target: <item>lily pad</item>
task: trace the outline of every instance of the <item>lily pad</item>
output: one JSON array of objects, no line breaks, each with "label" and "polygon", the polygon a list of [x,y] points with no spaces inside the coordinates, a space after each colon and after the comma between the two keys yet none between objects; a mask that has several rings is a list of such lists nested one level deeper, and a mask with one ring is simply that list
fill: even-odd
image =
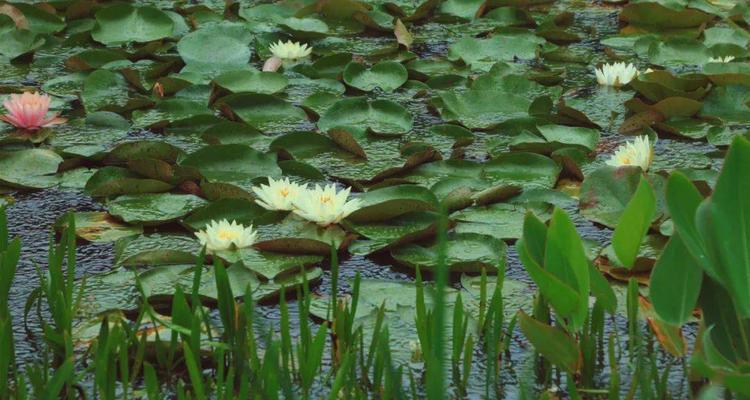
[{"label": "lily pad", "polygon": [[91,33],[93,39],[106,45],[119,44],[131,42],[147,42],[171,36],[174,28],[174,22],[167,14],[155,7],[149,6],[135,6],[125,3],[120,3],[109,6],[98,11],[95,16],[96,23]]},{"label": "lily pad", "polygon": [[318,122],[319,129],[326,131],[339,127],[366,127],[376,133],[388,135],[397,135],[405,133],[411,130],[413,123],[411,114],[403,107],[397,103],[387,100],[379,100],[369,101],[364,97],[342,99],[328,109]]},{"label": "lily pad", "polygon": [[177,50],[186,65],[182,72],[190,72],[209,77],[215,77],[223,72],[237,70],[246,69],[249,60],[253,53],[249,45],[253,38],[252,34],[243,24],[224,23],[207,25],[184,36],[177,45]]},{"label": "lily pad", "polygon": [[259,250],[281,253],[316,255],[328,256],[332,246],[337,249],[344,249],[350,240],[349,235],[339,225],[331,225],[327,227],[321,227],[316,224],[303,220],[291,213],[287,218],[277,224],[258,226],[259,235],[255,245]]},{"label": "lily pad", "polygon": [[[137,225],[126,225],[104,212],[74,212],[73,215],[75,222],[75,232],[76,236],[90,242],[99,243],[113,242],[121,238],[142,234],[143,228]],[[61,218],[56,225],[56,230],[61,230],[67,228],[67,218]]]},{"label": "lily pad", "polygon": [[273,131],[284,131],[297,126],[307,120],[307,116],[303,110],[281,99],[268,94],[248,93],[238,93],[220,99],[220,106],[226,106],[235,115],[243,121],[252,126],[264,132]]},{"label": "lily pad", "polygon": [[248,92],[266,94],[273,94],[284,90],[288,83],[287,78],[278,73],[272,72],[264,72],[253,70],[242,70],[238,71],[231,71],[223,73],[213,80],[217,85],[234,93],[243,92]]},{"label": "lily pad", "polygon": [[[482,270],[493,272],[504,267],[507,248],[504,242],[491,236],[472,233],[457,233],[449,236],[446,245],[445,261],[451,272],[478,272]],[[434,270],[439,265],[438,244],[427,247],[411,244],[391,250],[391,254],[398,262],[413,268],[424,268]]]},{"label": "lily pad", "polygon": [[529,109],[531,102],[524,97],[510,93],[494,90],[479,90],[473,89],[460,93],[453,91],[440,93],[438,108],[443,119],[447,121],[456,121],[470,129],[489,129],[511,119],[529,117]]},{"label": "lily pad", "polygon": [[236,144],[216,145],[207,146],[189,155],[180,162],[180,166],[192,167],[198,170],[204,178],[211,182],[221,182],[234,184],[247,189],[252,186],[254,179],[263,176],[277,177],[281,175],[281,171],[276,163],[276,159],[274,155],[262,153],[246,145]]},{"label": "lily pad", "polygon": [[185,194],[157,193],[159,194],[138,194],[121,196],[107,203],[108,212],[112,215],[117,217],[130,224],[149,225],[155,225],[165,223],[176,220],[186,215],[195,209],[207,203],[205,200],[193,195]]},{"label": "lily pad", "polygon": [[434,211],[437,206],[437,200],[432,192],[426,188],[414,185],[399,185],[370,191],[358,197],[362,203],[360,208],[349,216],[348,220],[358,223],[373,222],[384,221],[410,212],[419,211]]},{"label": "lily pad", "polygon": [[57,184],[58,179],[54,174],[58,172],[58,167],[64,160],[57,154],[49,150],[41,149],[28,149],[19,151],[5,152],[0,152],[0,184],[22,188],[39,189],[51,187]]},{"label": "lily pad", "polygon": [[344,82],[350,86],[365,91],[371,91],[377,88],[387,92],[390,92],[398,88],[406,82],[408,78],[408,73],[405,67],[401,63],[389,61],[383,61],[374,65],[369,69],[360,63],[352,62],[348,64],[344,70],[343,75]]},{"label": "lily pad", "polygon": [[117,241],[115,248],[115,265],[129,266],[148,265],[164,265],[195,264],[197,257],[201,251],[201,246],[197,239],[191,236],[168,234],[153,234],[122,238]]}]

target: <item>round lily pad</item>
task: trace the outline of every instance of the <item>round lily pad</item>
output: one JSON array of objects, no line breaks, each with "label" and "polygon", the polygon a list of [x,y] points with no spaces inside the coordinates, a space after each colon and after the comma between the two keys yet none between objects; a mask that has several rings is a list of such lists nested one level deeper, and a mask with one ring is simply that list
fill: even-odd
[{"label": "round lily pad", "polygon": [[307,120],[307,116],[303,110],[281,99],[268,94],[248,93],[239,93],[225,97],[220,100],[220,106],[227,106],[231,112],[248,124],[262,131],[268,131],[289,130]]},{"label": "round lily pad", "polygon": [[349,216],[348,220],[359,223],[381,221],[387,220],[410,212],[428,210],[435,210],[437,206],[437,200],[432,192],[428,189],[424,187],[415,185],[398,185],[370,191],[358,197],[362,203],[361,207]]},{"label": "round lily pad", "polygon": [[43,149],[28,149],[19,151],[5,152],[0,152],[0,183],[6,185],[16,187],[38,189],[51,187],[58,183],[58,179],[55,175],[59,165],[63,160],[58,154],[52,151]]},{"label": "round lily pad", "polygon": [[390,61],[384,61],[376,64],[369,69],[360,63],[352,62],[348,64],[344,70],[343,75],[344,82],[348,85],[364,91],[371,91],[377,88],[387,92],[390,92],[398,88],[406,82],[408,78],[408,73],[405,67],[401,63]]},{"label": "round lily pad", "polygon": [[[507,247],[504,242],[491,236],[470,233],[452,234],[446,242],[446,262],[451,272],[478,272],[482,270],[495,271],[504,266]],[[413,268],[435,269],[439,264],[438,248],[437,244],[427,247],[414,244],[410,244],[391,251],[391,255],[399,262]]]},{"label": "round lily pad", "polygon": [[108,212],[112,215],[117,217],[128,223],[146,225],[156,225],[176,220],[186,215],[195,209],[208,203],[203,199],[194,195],[186,194],[157,193],[159,194],[138,194],[121,196],[107,203]]},{"label": "round lily pad", "polygon": [[91,33],[93,39],[106,45],[134,42],[147,42],[171,36],[174,28],[174,22],[167,14],[155,7],[149,6],[141,6],[137,7],[127,3],[120,3],[103,8],[95,14],[96,23]]},{"label": "round lily pad", "polygon": [[234,93],[243,92],[248,92],[266,94],[272,94],[282,91],[286,87],[288,82],[286,77],[281,74],[274,72],[262,72],[254,70],[242,70],[238,71],[231,71],[223,73],[213,80],[217,85]]},{"label": "round lily pad", "polygon": [[327,110],[318,122],[318,126],[321,130],[326,131],[338,127],[366,127],[375,132],[381,134],[399,135],[408,132],[412,127],[412,116],[406,109],[397,103],[387,100],[380,100],[368,101],[365,97],[343,99],[337,102]]},{"label": "round lily pad", "polygon": [[195,168],[201,173],[204,178],[212,182],[232,183],[242,187],[251,187],[253,179],[263,176],[269,176],[276,177],[281,175],[281,171],[277,165],[275,155],[262,153],[246,145],[236,144],[216,145],[207,146],[189,155],[181,161],[180,165]]}]

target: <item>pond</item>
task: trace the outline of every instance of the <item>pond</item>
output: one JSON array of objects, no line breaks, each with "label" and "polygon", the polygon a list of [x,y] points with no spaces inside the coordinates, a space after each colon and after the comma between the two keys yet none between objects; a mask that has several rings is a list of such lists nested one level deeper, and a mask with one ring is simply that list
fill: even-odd
[{"label": "pond", "polygon": [[[700,392],[747,394],[750,378],[739,368],[750,356],[743,334],[750,315],[750,256],[734,249],[750,247],[748,137],[750,126],[750,6],[723,0],[505,0],[136,1],[127,3],[55,0],[46,3],[20,2],[0,6],[0,80],[7,99],[0,128],[0,209],[5,208],[9,236],[22,242],[16,273],[0,260],[9,313],[0,309],[0,338],[12,335],[12,354],[0,355],[0,379],[7,374],[12,397],[285,398],[688,398]],[[15,250],[0,238],[0,256]]]}]

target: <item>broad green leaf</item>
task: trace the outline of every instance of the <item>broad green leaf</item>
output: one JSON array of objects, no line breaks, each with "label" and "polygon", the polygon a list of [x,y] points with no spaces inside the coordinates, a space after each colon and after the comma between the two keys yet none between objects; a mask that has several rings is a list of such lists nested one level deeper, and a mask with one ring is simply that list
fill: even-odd
[{"label": "broad green leaf", "polygon": [[696,306],[701,287],[703,276],[702,268],[693,257],[688,255],[689,251],[679,234],[674,234],[670,240],[657,261],[651,274],[649,295],[656,313],[666,322],[680,326],[688,320]]},{"label": "broad green leaf", "polygon": [[647,233],[656,210],[655,197],[653,190],[645,177],[642,177],[636,191],[628,203],[623,212],[615,229],[612,240],[613,247],[618,259],[625,267],[632,268],[638,253],[643,237]]},{"label": "broad green leaf", "polygon": [[352,62],[347,65],[343,73],[344,82],[351,86],[364,91],[371,91],[378,87],[386,92],[390,92],[396,89],[405,83],[408,78],[408,73],[405,67],[401,63],[390,61],[383,61],[374,65],[369,69],[360,63]]},{"label": "broad green leaf", "polygon": [[119,44],[131,42],[147,42],[171,36],[174,28],[174,22],[167,14],[155,7],[149,6],[141,6],[137,7],[126,3],[121,3],[109,6],[98,11],[95,16],[96,23],[91,33],[93,39],[106,45]]},{"label": "broad green leaf", "polygon": [[733,142],[726,157],[725,162],[713,193],[705,211],[709,221],[709,229],[703,232],[705,241],[709,241],[711,258],[722,282],[730,293],[741,316],[750,317],[750,169],[750,141],[738,136]]},{"label": "broad green leaf", "polygon": [[680,234],[681,240],[684,246],[697,261],[699,265],[705,265],[709,262],[702,242],[696,227],[695,216],[697,209],[704,198],[689,178],[680,172],[674,172],[670,177],[668,181],[666,196],[667,205],[676,230]]},{"label": "broad green leaf", "polygon": [[521,330],[534,347],[536,351],[541,354],[554,365],[571,374],[576,373],[581,366],[582,358],[577,342],[571,337],[561,330],[542,323],[535,320],[522,311],[518,313]]},{"label": "broad green leaf", "polygon": [[[590,290],[589,275],[589,261],[587,257],[581,240],[569,216],[562,210],[558,208],[553,213],[547,233],[547,239],[544,257],[544,268],[578,293],[581,299],[587,299]],[[588,314],[588,302],[580,301],[577,309],[571,315],[565,316],[571,319],[570,324],[572,329],[577,330],[581,328]]]}]

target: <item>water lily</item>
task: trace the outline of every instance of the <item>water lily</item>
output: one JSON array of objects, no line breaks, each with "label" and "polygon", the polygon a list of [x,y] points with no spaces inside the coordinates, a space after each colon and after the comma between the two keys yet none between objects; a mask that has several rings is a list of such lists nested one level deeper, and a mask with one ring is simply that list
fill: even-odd
[{"label": "water lily", "polygon": [[338,223],[360,207],[361,201],[358,199],[347,200],[351,190],[351,187],[337,192],[335,185],[331,184],[324,187],[318,185],[313,189],[309,189],[302,192],[294,202],[295,209],[294,213],[307,220],[316,223],[321,226],[327,226]]},{"label": "water lily", "polygon": [[619,87],[625,85],[638,76],[639,72],[633,64],[625,64],[623,61],[618,63],[610,64],[605,64],[595,70],[597,80],[600,85]]},{"label": "water lily", "polygon": [[18,128],[29,130],[37,130],[43,127],[48,127],[66,122],[65,118],[59,118],[57,113],[47,117],[51,99],[48,95],[35,92],[25,92],[22,94],[11,94],[9,98],[5,100],[3,104],[8,113],[0,115],[0,119]]},{"label": "water lily", "polygon": [[269,50],[272,52],[273,56],[283,60],[297,60],[308,56],[311,54],[312,48],[306,44],[302,44],[298,42],[287,41],[286,43],[281,40],[269,46]]},{"label": "water lily", "polygon": [[258,198],[254,201],[263,208],[270,210],[284,210],[286,211],[294,209],[294,202],[302,192],[305,192],[307,188],[306,185],[300,185],[291,181],[287,178],[276,180],[272,178],[268,178],[268,185],[261,185],[251,188]]},{"label": "water lily", "polygon": [[718,57],[714,58],[714,57],[709,58],[708,62],[711,63],[728,63],[734,60],[736,58],[733,56],[726,56],[724,57]]},{"label": "water lily", "polygon": [[634,141],[629,141],[619,147],[611,158],[605,164],[617,167],[631,165],[640,167],[644,172],[648,170],[653,159],[653,146],[650,142],[648,136],[639,136],[634,139]]},{"label": "water lily", "polygon": [[255,232],[252,225],[247,227],[234,221],[230,223],[225,219],[218,221],[212,220],[204,229],[195,233],[201,244],[206,247],[207,253],[212,253],[233,248],[239,249],[249,247],[254,243],[257,237],[257,232]]}]

